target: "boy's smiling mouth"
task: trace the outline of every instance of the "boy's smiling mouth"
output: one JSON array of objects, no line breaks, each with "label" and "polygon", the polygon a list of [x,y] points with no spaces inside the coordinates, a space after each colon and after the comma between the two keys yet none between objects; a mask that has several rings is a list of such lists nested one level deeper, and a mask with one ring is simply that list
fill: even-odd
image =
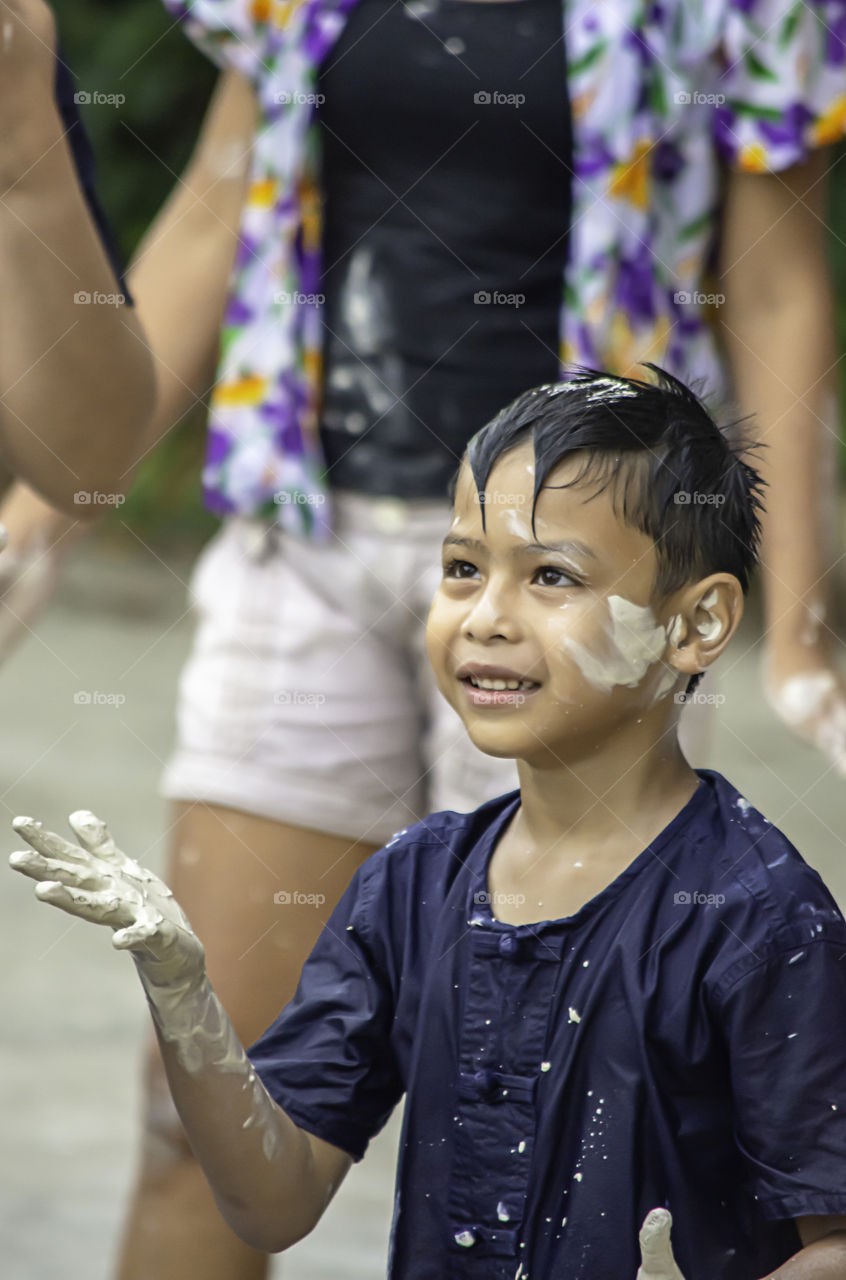
[{"label": "boy's smiling mouth", "polygon": [[470,701],[476,705],[522,705],[526,698],[540,688],[540,683],[508,668],[478,663],[464,663],[456,673],[457,678],[464,686]]}]

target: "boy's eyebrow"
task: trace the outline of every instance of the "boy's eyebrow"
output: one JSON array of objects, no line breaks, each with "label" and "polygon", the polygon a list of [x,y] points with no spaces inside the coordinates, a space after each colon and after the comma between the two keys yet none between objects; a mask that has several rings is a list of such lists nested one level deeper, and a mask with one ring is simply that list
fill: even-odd
[{"label": "boy's eyebrow", "polygon": [[[555,543],[545,543],[537,541],[512,548],[508,554],[515,556],[527,552],[561,552],[573,554],[593,560],[598,558],[595,552],[584,544],[576,540],[570,539]],[[487,550],[484,544],[477,540],[451,534],[447,534],[443,543],[443,547],[453,546],[464,547],[471,550],[483,552]]]}]

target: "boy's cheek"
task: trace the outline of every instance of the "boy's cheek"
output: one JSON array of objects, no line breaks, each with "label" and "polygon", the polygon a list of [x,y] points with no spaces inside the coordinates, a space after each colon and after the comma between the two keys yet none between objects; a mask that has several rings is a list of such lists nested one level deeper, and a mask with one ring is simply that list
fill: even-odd
[{"label": "boy's cheek", "polygon": [[435,597],[428,616],[426,630],[426,651],[438,688],[452,707],[460,713],[462,702],[459,696],[459,688],[453,674],[461,658],[460,647],[464,610],[458,603],[439,593]]},{"label": "boy's cheek", "polygon": [[439,684],[443,692],[442,677],[445,673],[449,650],[449,638],[447,634],[448,618],[440,592],[437,592],[431,605],[427,620],[425,638],[428,658]]}]

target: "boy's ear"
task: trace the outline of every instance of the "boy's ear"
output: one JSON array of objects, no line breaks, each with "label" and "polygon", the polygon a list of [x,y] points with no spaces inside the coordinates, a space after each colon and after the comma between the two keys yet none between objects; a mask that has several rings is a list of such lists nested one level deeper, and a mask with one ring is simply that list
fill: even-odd
[{"label": "boy's ear", "polygon": [[742,588],[735,575],[720,573],[711,575],[685,588],[674,596],[665,624],[669,641],[664,661],[680,672],[691,676],[703,672],[722,654],[734,635],[742,617],[744,604]]}]

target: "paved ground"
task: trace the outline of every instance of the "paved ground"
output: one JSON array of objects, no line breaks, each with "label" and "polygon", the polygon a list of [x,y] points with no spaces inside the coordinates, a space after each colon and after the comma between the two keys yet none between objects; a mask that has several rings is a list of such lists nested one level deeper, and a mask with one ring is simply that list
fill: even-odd
[{"label": "paved ground", "polygon": [[[3,1280],[105,1280],[133,1162],[139,1050],[147,1016],[130,960],[112,954],[101,932],[33,903],[31,884],[0,869],[0,1015],[4,1031],[0,1057],[0,1107],[5,1158],[0,1173],[0,1232]],[[129,538],[122,544],[87,548],[70,572],[35,637],[0,671],[0,828],[17,813],[32,813],[60,830],[69,811],[86,806],[103,815],[143,862],[162,866],[165,807],[155,796],[156,779],[171,738],[171,715],[176,675],[190,639],[190,621],[184,614],[184,562],[166,563]],[[722,664],[720,689],[726,696],[711,760],[726,774],[794,841],[828,881],[841,905],[846,905],[845,789],[811,751],[795,743],[761,704],[753,631],[740,636]],[[397,1119],[348,1179],[317,1232],[276,1264],[286,1280],[376,1280],[383,1275]],[[0,851],[16,847],[12,834],[0,837]]]}]

